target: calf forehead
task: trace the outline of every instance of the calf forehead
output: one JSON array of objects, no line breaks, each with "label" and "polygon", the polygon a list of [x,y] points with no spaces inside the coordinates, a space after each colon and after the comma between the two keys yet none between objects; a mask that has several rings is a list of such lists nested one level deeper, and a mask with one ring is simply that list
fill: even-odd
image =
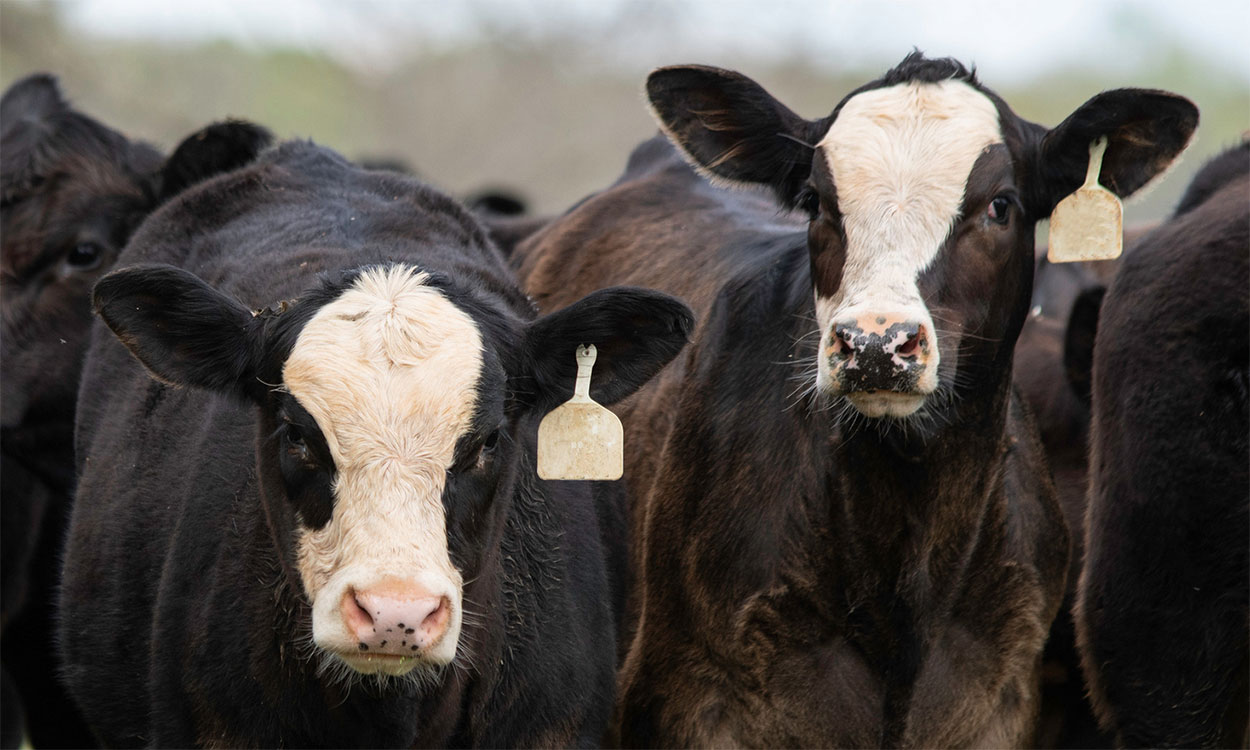
[{"label": "calf forehead", "polygon": [[475,407],[482,363],[481,335],[471,317],[428,283],[429,275],[407,267],[367,270],[352,286],[313,316],[302,330],[283,368],[285,387],[318,422],[340,472],[393,461],[423,473],[438,474],[451,464],[456,442],[469,425]]},{"label": "calf forehead", "polygon": [[919,271],[933,260],[960,211],[969,174],[984,148],[1003,141],[997,108],[986,95],[964,81],[948,80],[935,83],[910,82],[862,92],[848,99],[819,146],[834,183],[850,251],[860,248],[875,254],[883,253]]}]

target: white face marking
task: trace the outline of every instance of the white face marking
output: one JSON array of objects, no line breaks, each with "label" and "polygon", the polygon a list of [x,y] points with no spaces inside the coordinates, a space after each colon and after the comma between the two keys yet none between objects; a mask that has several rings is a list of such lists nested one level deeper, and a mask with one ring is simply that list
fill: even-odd
[{"label": "white face marking", "polygon": [[305,324],[283,369],[286,388],[315,419],[326,440],[337,470],[333,516],[321,530],[302,530],[298,545],[299,572],[313,605],[314,640],[324,648],[352,653],[358,646],[339,616],[340,600],[349,589],[360,591],[395,579],[417,581],[430,594],[447,596],[452,615],[445,636],[428,658],[447,662],[454,656],[461,619],[461,576],[449,559],[442,493],[457,441],[468,428],[475,405],[482,362],[481,335],[471,318],[436,289],[425,285],[428,275],[403,266],[370,270]]},{"label": "white face marking", "polygon": [[[936,258],[959,213],[966,182],[975,161],[988,146],[1003,141],[997,110],[989,98],[965,82],[950,80],[934,83],[906,83],[859,93],[847,101],[818,147],[834,179],[846,236],[846,255],[840,288],[830,297],[816,296],[816,316],[822,332],[821,352],[828,350],[833,322],[886,314],[921,323],[933,337],[930,363],[916,385],[919,392],[928,393],[937,387],[937,334],[918,288],[918,278]],[[818,357],[818,386],[827,392],[836,390],[825,355]],[[919,408],[920,400],[907,399],[905,409]]]}]

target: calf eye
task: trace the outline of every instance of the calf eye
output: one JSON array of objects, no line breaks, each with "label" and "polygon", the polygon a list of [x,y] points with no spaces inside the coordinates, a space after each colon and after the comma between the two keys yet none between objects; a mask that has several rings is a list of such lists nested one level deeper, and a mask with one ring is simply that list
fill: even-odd
[{"label": "calf eye", "polygon": [[92,269],[100,265],[105,249],[95,242],[81,242],[69,251],[65,260],[70,267],[82,271]]},{"label": "calf eye", "polygon": [[482,445],[483,452],[492,452],[495,448],[497,446],[500,435],[500,430],[495,430],[487,436]]},{"label": "calf eye", "polygon": [[818,216],[820,208],[820,201],[819,196],[811,187],[804,187],[797,196],[797,205],[810,216],[813,220]]},{"label": "calf eye", "polygon": [[1011,201],[1007,198],[1000,196],[993,199],[989,205],[987,212],[988,218],[993,222],[1000,225],[1004,225],[1008,223],[1010,217]]},{"label": "calf eye", "polygon": [[300,460],[305,461],[309,460],[310,454],[303,433],[298,426],[292,423],[287,423],[285,427],[285,435],[288,445],[288,449],[292,456]]}]

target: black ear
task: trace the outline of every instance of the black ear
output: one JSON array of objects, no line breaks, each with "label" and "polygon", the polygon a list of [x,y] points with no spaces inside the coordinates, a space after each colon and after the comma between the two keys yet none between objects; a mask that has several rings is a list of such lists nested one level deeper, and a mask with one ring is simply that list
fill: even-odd
[{"label": "black ear", "polygon": [[255,396],[257,387],[255,380],[260,325],[247,308],[237,301],[219,292],[189,272],[167,265],[147,264],[115,271],[103,277],[93,288],[94,310],[128,349],[157,379],[177,386],[191,386],[242,396]]},{"label": "black ear", "polygon": [[572,397],[577,370],[575,351],[579,345],[594,344],[598,352],[591,379],[590,397],[602,404],[612,404],[629,396],[650,379],[683,348],[693,327],[693,315],[686,305],[674,297],[650,290],[630,287],[615,287],[597,291],[563,309],[534,321],[525,332],[525,374],[532,386],[517,388],[526,404],[544,412]]},{"label": "black ear", "polygon": [[20,80],[9,87],[0,99],[0,157],[2,164],[0,171],[0,190],[3,200],[7,201],[30,188],[41,174],[47,148],[46,143],[55,130],[55,118],[69,110],[55,77],[48,74],[35,74]]},{"label": "black ear", "polygon": [[1100,136],[1108,136],[1108,142],[1100,171],[1100,184],[1123,198],[1132,194],[1168,167],[1187,145],[1198,123],[1198,109],[1188,99],[1163,91],[1139,89],[1119,89],[1101,93],[1089,100],[1043,137],[1037,153],[1039,179],[1031,196],[1031,209],[1039,217],[1048,216],[1058,202],[1083,184],[1088,166],[1090,144]]},{"label": "black ear", "polygon": [[810,172],[815,144],[827,129],[828,123],[808,121],[794,113],[753,81],[735,72],[707,66],[678,66],[656,69],[647,79],[646,90],[655,115],[671,140],[707,171],[726,180],[767,185],[773,189],[783,204],[792,207]]},{"label": "black ear", "polygon": [[254,160],[273,140],[272,134],[265,127],[239,120],[226,120],[208,126],[184,139],[177,147],[161,169],[160,198],[162,202],[191,186],[210,177],[244,166]]},{"label": "black ear", "polygon": [[1075,394],[1086,406],[1090,406],[1091,396],[1093,353],[1102,300],[1107,289],[1100,285],[1083,290],[1074,301],[1068,319],[1064,340],[1064,367],[1069,384]]},{"label": "black ear", "polygon": [[487,216],[519,216],[528,212],[528,206],[526,201],[521,195],[506,188],[491,188],[477,191],[466,197],[463,202],[468,209],[475,214]]},{"label": "black ear", "polygon": [[67,110],[68,106],[62,94],[56,77],[50,74],[42,73],[28,76],[12,84],[0,98],[0,133],[7,135],[12,128],[23,122],[37,124],[45,121]]}]

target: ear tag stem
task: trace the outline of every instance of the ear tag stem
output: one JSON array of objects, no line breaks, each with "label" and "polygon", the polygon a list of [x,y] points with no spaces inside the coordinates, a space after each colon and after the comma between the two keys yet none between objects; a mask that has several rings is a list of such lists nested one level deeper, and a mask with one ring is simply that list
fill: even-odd
[{"label": "ear tag stem", "polygon": [[578,368],[573,397],[546,415],[538,427],[537,472],[542,479],[570,480],[617,480],[623,475],[623,429],[618,417],[589,397],[592,369],[597,356],[595,345],[578,346],[576,353]]},{"label": "ear tag stem", "polygon": [[1055,263],[1115,259],[1122,253],[1122,206],[1119,198],[1098,184],[1102,161],[1109,140],[1104,134],[1090,144],[1090,157],[1085,183],[1073,193],[1058,203],[1050,217],[1048,246],[1048,259]]}]

